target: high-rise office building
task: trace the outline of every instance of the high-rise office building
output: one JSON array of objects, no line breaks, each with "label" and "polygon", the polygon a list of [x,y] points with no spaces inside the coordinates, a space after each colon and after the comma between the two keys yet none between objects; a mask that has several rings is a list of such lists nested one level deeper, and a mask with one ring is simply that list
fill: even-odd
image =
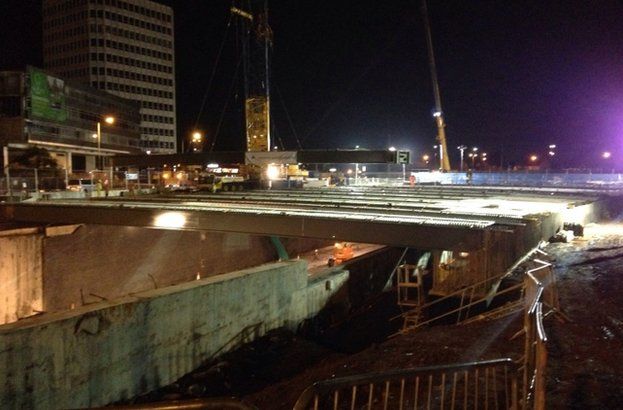
[{"label": "high-rise office building", "polygon": [[173,15],[171,8],[149,0],[43,0],[43,40],[44,64],[47,70],[66,78],[76,80],[124,98],[140,102],[141,126],[141,138],[140,145],[143,151],[157,153],[171,153],[176,151],[176,120]]}]

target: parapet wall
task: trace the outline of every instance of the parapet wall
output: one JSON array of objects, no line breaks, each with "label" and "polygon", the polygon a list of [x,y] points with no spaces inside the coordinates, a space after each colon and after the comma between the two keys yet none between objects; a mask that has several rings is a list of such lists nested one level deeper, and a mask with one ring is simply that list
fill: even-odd
[{"label": "parapet wall", "polygon": [[136,395],[170,383],[197,367],[203,362],[264,334],[268,330],[283,326],[294,328],[303,320],[315,314],[348,280],[348,272],[340,271],[332,273],[330,287],[324,280],[308,284],[306,261],[285,261],[160,289],[143,292],[114,302],[103,302],[69,311],[31,318],[0,327],[0,408],[28,408],[39,409],[99,406]]}]

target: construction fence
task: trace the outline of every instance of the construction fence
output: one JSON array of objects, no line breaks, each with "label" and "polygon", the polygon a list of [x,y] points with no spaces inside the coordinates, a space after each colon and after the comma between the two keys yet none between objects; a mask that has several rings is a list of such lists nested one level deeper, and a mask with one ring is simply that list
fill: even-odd
[{"label": "construction fence", "polygon": [[174,178],[169,173],[147,169],[132,172],[124,171],[116,171],[110,168],[103,170],[96,170],[88,172],[70,173],[66,169],[34,168],[5,168],[4,173],[0,178],[0,195],[24,196],[31,193],[70,190],[80,191],[88,193],[96,189],[98,183],[102,184],[102,190],[106,187],[111,190],[149,189],[179,182]]}]

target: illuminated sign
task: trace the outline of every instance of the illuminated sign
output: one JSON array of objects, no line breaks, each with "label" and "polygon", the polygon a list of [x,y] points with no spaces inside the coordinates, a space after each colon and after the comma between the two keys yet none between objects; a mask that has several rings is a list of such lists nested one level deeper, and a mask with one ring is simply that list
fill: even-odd
[{"label": "illuminated sign", "polygon": [[33,117],[61,122],[66,122],[68,115],[66,104],[65,85],[63,80],[49,75],[30,66],[28,70],[30,78],[30,89],[31,113]]}]

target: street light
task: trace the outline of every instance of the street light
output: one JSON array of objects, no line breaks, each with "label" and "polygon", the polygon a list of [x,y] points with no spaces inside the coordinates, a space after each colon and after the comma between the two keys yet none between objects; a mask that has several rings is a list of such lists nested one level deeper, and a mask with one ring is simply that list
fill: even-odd
[{"label": "street light", "polygon": [[[200,143],[203,137],[203,135],[200,131],[196,130],[192,132],[191,137],[191,145],[196,145]],[[182,153],[186,152],[185,145],[185,138],[183,138],[182,141]],[[197,146],[193,146],[193,151],[197,151]]]},{"label": "street light", "polygon": [[602,157],[605,159],[607,159],[611,157],[611,152],[607,151],[605,151],[602,153]]},{"label": "street light", "polygon": [[[97,158],[97,162],[101,163],[101,121],[97,121],[97,134],[94,135],[95,138],[97,138],[98,149]],[[113,125],[115,122],[115,118],[112,116],[105,116],[103,119],[105,123],[109,125]],[[99,168],[97,165],[96,163],[96,167]],[[102,163],[102,167],[103,169],[103,165]]]},{"label": "street light", "polygon": [[464,153],[465,149],[467,149],[467,146],[463,145],[461,145],[456,148],[459,150],[460,150],[460,169],[461,173],[463,171],[463,167]]}]

